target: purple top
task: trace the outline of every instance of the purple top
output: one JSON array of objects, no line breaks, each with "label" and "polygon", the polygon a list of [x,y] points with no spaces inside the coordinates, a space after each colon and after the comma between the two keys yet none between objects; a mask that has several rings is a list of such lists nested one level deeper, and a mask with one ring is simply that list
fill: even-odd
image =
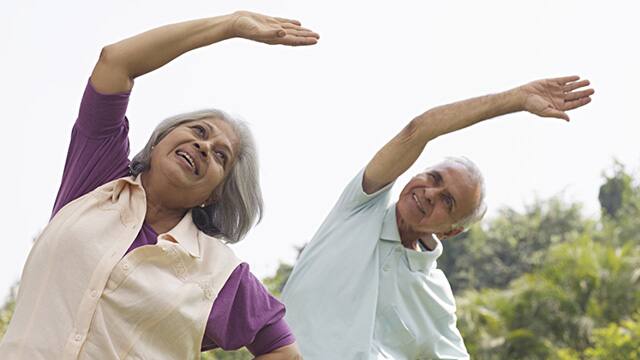
[{"label": "purple top", "polygon": [[[80,108],[79,115],[72,132],[71,139],[61,184],[55,203],[52,216],[69,202],[108,182],[128,175],[129,156],[128,121],[125,115],[129,98],[129,93],[106,95],[98,93],[89,82],[86,87]],[[272,296],[256,277],[250,272],[248,264],[242,263],[233,271],[214,302],[207,323],[201,349],[205,351],[219,347],[226,350],[237,349],[245,345],[255,356],[271,352],[280,347],[292,344],[295,339],[284,319],[285,309],[283,304]],[[127,252],[144,245],[153,245],[157,243],[157,233],[145,222]]]}]

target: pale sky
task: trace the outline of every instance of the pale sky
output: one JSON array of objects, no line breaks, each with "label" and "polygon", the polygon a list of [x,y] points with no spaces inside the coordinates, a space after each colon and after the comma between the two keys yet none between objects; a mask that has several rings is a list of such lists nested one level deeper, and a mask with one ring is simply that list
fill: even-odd
[{"label": "pale sky", "polygon": [[272,274],[280,261],[294,262],[295,248],[310,239],[346,184],[390,138],[413,117],[436,105],[508,89],[536,79],[576,74],[591,80],[596,92],[590,105],[570,113],[571,123],[521,113],[495,119],[433,141],[413,168],[398,180],[394,193],[416,172],[447,155],[466,155],[477,163],[487,178],[489,218],[502,206],[519,208],[535,199],[563,193],[567,200],[583,202],[586,216],[598,215],[597,193],[602,171],[609,168],[614,157],[636,170],[640,162],[637,141],[640,128],[636,85],[640,79],[638,44],[640,5],[631,1],[398,1],[392,2],[352,1],[164,1],[140,0],[80,1],[8,0],[0,4],[0,96],[2,103],[5,165],[1,185],[4,195],[0,207],[4,241],[0,249],[0,300],[11,284],[18,280],[33,239],[47,223],[60,180],[70,134],[82,93],[102,46],[164,24],[228,13],[240,9],[297,19],[322,35],[318,46],[290,48],[233,40],[191,52],[157,71],[137,79],[128,110],[132,154],[138,152],[157,123],[167,116],[206,107],[217,107],[248,120],[258,141],[266,214],[262,222],[234,250],[260,278]]}]

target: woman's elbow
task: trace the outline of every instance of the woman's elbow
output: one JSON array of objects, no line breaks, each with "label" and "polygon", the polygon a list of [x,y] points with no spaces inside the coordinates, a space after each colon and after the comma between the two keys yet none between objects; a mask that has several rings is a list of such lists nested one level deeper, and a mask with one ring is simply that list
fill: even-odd
[{"label": "woman's elbow", "polygon": [[130,91],[133,86],[133,80],[127,69],[126,64],[122,59],[115,44],[103,47],[98,60],[91,75],[91,80],[92,84],[97,91],[104,94],[118,93]]}]

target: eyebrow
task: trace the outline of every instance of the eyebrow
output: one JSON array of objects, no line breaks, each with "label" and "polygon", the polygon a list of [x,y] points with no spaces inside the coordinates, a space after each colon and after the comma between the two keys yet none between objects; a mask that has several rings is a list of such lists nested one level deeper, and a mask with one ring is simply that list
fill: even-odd
[{"label": "eyebrow", "polygon": [[210,133],[214,133],[214,129],[213,129],[212,125],[205,121],[201,121],[201,123],[205,125],[208,129]]},{"label": "eyebrow", "polygon": [[441,174],[441,173],[436,170],[432,170],[429,172],[435,179],[437,184],[439,184],[443,183],[443,178]]}]

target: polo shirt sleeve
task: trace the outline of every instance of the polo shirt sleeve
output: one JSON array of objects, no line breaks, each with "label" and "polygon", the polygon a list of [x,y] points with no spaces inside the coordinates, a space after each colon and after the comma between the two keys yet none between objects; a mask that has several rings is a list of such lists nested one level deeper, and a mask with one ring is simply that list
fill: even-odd
[{"label": "polo shirt sleeve", "polygon": [[129,153],[128,122],[125,116],[129,98],[129,93],[110,94],[99,94],[88,80],[82,99],[78,117],[73,127],[61,183],[53,209],[52,216],[66,204],[104,184],[110,181],[128,175]]},{"label": "polo shirt sleeve", "polygon": [[[429,286],[430,292],[437,300],[433,302],[451,304],[445,307],[446,310],[440,309],[442,316],[434,316],[431,320],[436,328],[439,335],[440,335],[436,342],[434,339],[426,339],[429,343],[429,347],[434,348],[434,355],[436,359],[469,359],[469,355],[466,348],[463,338],[457,327],[457,321],[455,299],[449,283],[443,271],[439,269],[434,267],[429,274],[431,286]],[[441,250],[443,245],[439,242],[438,246]]]},{"label": "polo shirt sleeve", "polygon": [[457,317],[453,313],[451,316],[447,316],[439,320],[440,324],[439,328],[440,332],[440,339],[435,343],[434,350],[434,354],[437,359],[469,359],[470,357],[465,346],[464,341],[459,331],[456,326]]},{"label": "polo shirt sleeve", "polygon": [[280,301],[273,297],[257,278],[250,271],[248,264],[242,263],[234,271],[215,300],[206,327],[202,347],[203,352],[218,347],[227,350],[234,350],[245,346],[253,355],[257,356],[271,352],[276,349],[294,343],[295,339],[289,327],[283,318],[285,314],[285,307]]},{"label": "polo shirt sleeve", "polygon": [[363,188],[363,181],[365,169],[363,168],[358,173],[349,183],[343,191],[336,204],[333,210],[356,210],[362,207],[368,206],[372,203],[377,203],[382,200],[385,204],[388,202],[390,194],[389,193],[394,183],[393,181],[379,190],[371,194],[366,193]]}]

